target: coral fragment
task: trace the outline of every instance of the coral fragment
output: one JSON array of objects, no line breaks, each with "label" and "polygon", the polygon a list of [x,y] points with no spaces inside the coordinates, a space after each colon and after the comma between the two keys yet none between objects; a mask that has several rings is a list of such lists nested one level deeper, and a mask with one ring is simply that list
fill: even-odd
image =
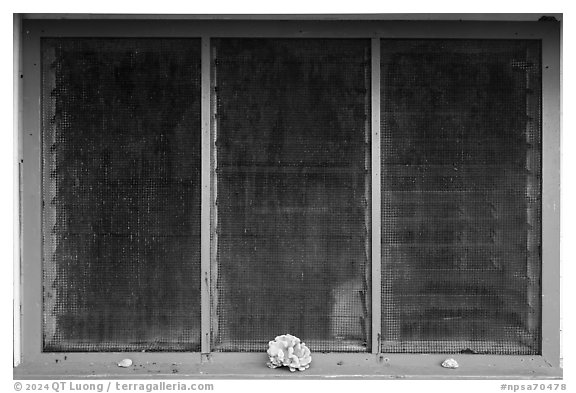
[{"label": "coral fragment", "polygon": [[309,349],[299,338],[289,334],[284,334],[286,335],[277,336],[274,341],[269,341],[269,348],[267,352],[270,360],[266,365],[270,368],[274,368],[286,366],[293,372],[297,370],[302,371],[306,370],[310,365],[312,359],[311,354]]}]

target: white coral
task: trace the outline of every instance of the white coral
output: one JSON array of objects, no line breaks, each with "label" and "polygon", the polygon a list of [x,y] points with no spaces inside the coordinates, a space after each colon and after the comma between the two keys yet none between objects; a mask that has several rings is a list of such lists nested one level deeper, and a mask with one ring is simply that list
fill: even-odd
[{"label": "white coral", "polygon": [[300,371],[304,371],[309,367],[312,359],[309,348],[305,344],[301,342],[299,338],[289,334],[284,334],[286,335],[277,336],[274,341],[269,341],[269,348],[267,352],[270,362],[266,364],[271,368],[286,366],[293,372],[297,369]]}]

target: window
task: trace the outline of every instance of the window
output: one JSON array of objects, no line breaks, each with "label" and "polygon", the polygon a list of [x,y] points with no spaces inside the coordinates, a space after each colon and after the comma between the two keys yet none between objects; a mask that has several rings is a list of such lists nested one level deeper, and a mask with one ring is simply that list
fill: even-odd
[{"label": "window", "polygon": [[462,352],[505,354],[537,354],[540,350],[540,274],[541,182],[540,49],[538,40],[382,40],[382,47],[382,185],[382,224],[383,306],[383,326],[387,326],[382,352]]},{"label": "window", "polygon": [[43,241],[44,245],[43,278],[44,351],[198,350],[200,339],[200,237],[199,228],[200,206],[200,40],[142,39],[48,39],[42,41],[43,199]]},{"label": "window", "polygon": [[215,345],[223,350],[266,350],[269,341],[285,330],[305,338],[312,351],[366,351],[369,326],[369,305],[366,300],[369,247],[368,236],[369,218],[366,202],[369,198],[368,129],[370,108],[368,102],[369,40],[309,39],[219,39],[214,44],[214,66],[216,97],[216,231],[217,247],[216,286],[218,325],[213,327]]},{"label": "window", "polygon": [[[407,361],[437,366],[431,377],[448,375],[439,363],[447,357],[460,357],[471,367],[462,367],[456,376],[559,376],[558,242],[558,166],[559,28],[556,22],[492,22],[302,21],[129,20],[66,20],[23,19],[22,74],[22,364],[14,369],[18,377],[98,373],[120,352],[148,366],[117,371],[138,374],[154,363],[166,375],[175,361],[184,375],[238,375],[231,363],[241,355],[254,375],[265,377],[276,371],[265,369],[267,342],[279,334],[290,333],[301,337],[314,353],[313,367],[305,375],[400,375]],[[342,358],[355,360],[339,371]]]}]

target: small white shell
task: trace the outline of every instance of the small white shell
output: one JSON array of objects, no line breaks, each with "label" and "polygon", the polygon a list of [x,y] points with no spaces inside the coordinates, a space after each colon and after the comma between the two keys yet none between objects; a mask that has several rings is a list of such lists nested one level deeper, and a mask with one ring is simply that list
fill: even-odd
[{"label": "small white shell", "polygon": [[133,363],[131,359],[124,359],[117,364],[119,365],[117,366],[127,368],[125,367],[130,367]]},{"label": "small white shell", "polygon": [[442,367],[454,369],[459,367],[459,365],[455,359],[451,358],[448,358],[450,359],[446,359],[442,364]]}]

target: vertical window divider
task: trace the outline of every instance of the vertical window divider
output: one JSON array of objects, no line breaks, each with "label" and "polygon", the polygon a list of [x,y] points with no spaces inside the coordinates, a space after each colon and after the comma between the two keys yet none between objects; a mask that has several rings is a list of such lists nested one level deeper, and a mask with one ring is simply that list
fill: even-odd
[{"label": "vertical window divider", "polygon": [[211,280],[210,270],[211,266],[211,214],[212,210],[211,189],[211,122],[211,107],[210,103],[211,91],[211,84],[210,71],[211,67],[210,56],[210,38],[206,36],[202,36],[201,41],[201,191],[201,287],[201,353],[205,355],[210,353],[211,335],[210,328],[211,302],[210,298]]},{"label": "vertical window divider", "polygon": [[381,254],[381,177],[380,112],[380,38],[371,38],[371,142],[372,164],[371,170],[372,178],[371,194],[372,228],[372,258],[371,262],[372,280],[371,279],[372,287],[371,291],[372,295],[372,314],[371,318],[372,326],[372,353],[380,353],[381,329],[381,265],[382,261]]}]

